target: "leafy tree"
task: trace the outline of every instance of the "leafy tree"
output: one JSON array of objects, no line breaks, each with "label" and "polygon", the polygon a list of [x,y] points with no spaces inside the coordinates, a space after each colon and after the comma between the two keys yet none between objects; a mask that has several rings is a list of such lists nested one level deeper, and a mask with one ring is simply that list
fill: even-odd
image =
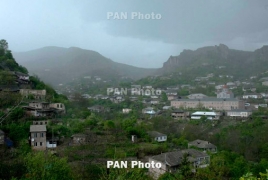
[{"label": "leafy tree", "polygon": [[1,41],[0,39],[0,49],[3,49],[5,53],[8,49],[8,42],[6,40],[2,39]]},{"label": "leafy tree", "polygon": [[73,179],[71,172],[71,169],[67,162],[67,158],[59,158],[47,152],[40,152],[36,153],[29,153],[25,158],[27,173],[25,176],[26,178],[24,179],[39,180],[57,180],[55,179],[68,180]]},{"label": "leafy tree", "polygon": [[191,177],[192,174],[191,169],[191,165],[188,159],[188,154],[186,153],[184,153],[183,156],[180,168],[180,172],[184,178],[189,179],[187,178]]}]

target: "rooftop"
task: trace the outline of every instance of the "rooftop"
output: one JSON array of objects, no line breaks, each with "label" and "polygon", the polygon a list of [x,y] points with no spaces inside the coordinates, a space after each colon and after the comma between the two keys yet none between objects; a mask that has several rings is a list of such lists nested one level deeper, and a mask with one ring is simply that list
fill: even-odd
[{"label": "rooftop", "polygon": [[195,146],[199,148],[216,148],[216,146],[215,145],[210,143],[210,142],[202,140],[196,139],[198,140],[195,140],[191,142],[188,143],[189,146]]},{"label": "rooftop", "polygon": [[163,153],[159,155],[153,156],[151,158],[164,163],[170,166],[177,166],[182,163],[183,156],[186,152],[189,156],[188,157],[189,162],[190,161],[194,161],[196,159],[194,158],[203,157],[209,156],[205,153],[194,149],[185,149],[187,150],[183,150],[171,152]]},{"label": "rooftop", "polygon": [[208,112],[202,111],[198,111],[191,114],[194,115],[208,115],[215,116],[218,115],[214,112]]},{"label": "rooftop", "polygon": [[170,101],[241,101],[235,98],[227,98],[225,99],[213,97],[205,97],[207,98],[199,99],[175,99]]},{"label": "rooftop", "polygon": [[158,137],[165,136],[167,135],[156,131],[148,131],[149,136],[154,137]]},{"label": "rooftop", "polygon": [[30,128],[30,132],[45,132],[46,130],[46,125],[31,125]]},{"label": "rooftop", "polygon": [[231,110],[226,111],[228,112],[253,112],[251,110],[241,109],[235,109]]}]

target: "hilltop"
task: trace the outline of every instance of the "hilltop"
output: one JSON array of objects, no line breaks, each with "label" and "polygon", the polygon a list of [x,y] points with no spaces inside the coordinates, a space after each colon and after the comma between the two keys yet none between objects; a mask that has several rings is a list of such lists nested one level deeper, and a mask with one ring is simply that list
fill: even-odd
[{"label": "hilltop", "polygon": [[250,51],[245,51],[230,49],[224,44],[221,44],[217,46],[210,46],[198,48],[197,50],[185,50],[177,56],[170,56],[168,60],[164,62],[163,67],[158,72],[166,74],[173,72],[179,72],[192,73],[193,77],[206,75],[206,73],[223,74],[227,74],[239,78],[243,78],[255,75],[259,73],[267,70],[268,66],[268,46],[263,46],[263,47],[252,52]]},{"label": "hilltop", "polygon": [[95,51],[88,50],[82,49],[75,47],[66,48],[56,47],[45,47],[43,48],[26,52],[14,53],[14,57],[18,60],[17,61],[29,69],[30,73],[36,74],[42,79],[46,82],[53,85],[57,85],[60,83],[68,83],[75,79],[81,79],[84,77],[92,77],[97,76],[103,79],[110,80],[115,80],[123,78],[126,79],[137,79],[145,77],[154,73],[155,69],[140,68],[120,63],[115,62],[103,56],[99,53]]}]

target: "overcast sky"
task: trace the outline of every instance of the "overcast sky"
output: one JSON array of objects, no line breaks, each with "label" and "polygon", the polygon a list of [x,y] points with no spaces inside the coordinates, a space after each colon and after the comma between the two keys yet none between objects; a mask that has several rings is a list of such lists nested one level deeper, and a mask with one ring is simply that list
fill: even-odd
[{"label": "overcast sky", "polygon": [[[162,67],[163,62],[167,60],[170,55],[178,55],[184,49],[195,49],[204,46],[211,45],[226,44],[228,47],[243,50],[254,50],[268,43],[268,0],[174,0],[27,0],[23,1],[19,0],[0,0],[0,39],[6,39],[11,50],[17,52],[32,50],[46,46],[73,47],[78,47],[97,51],[103,55],[115,61],[137,66],[142,67]],[[151,19],[141,19],[137,16],[131,16],[140,12],[140,16],[153,13],[161,15],[161,19],[152,19],[153,15],[149,16]],[[121,12],[127,14],[127,19],[117,19]]]}]

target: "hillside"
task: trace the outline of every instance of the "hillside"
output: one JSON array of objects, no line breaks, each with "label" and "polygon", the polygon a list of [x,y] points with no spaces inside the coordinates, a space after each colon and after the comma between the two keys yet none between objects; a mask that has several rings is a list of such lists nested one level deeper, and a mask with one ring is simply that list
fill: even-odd
[{"label": "hillside", "polygon": [[89,50],[86,50],[74,47],[68,48],[50,47],[43,48],[31,51],[18,53],[14,53],[14,57],[16,58],[18,62],[27,67],[30,73],[38,75],[42,79],[46,82],[51,84],[56,85],[60,83],[69,83],[71,80],[83,78],[85,76],[98,76],[104,79],[108,79],[110,80],[122,78],[129,78],[138,79],[153,74],[155,71],[155,69],[150,69],[140,68],[115,62],[103,56],[97,52]]},{"label": "hillside", "polygon": [[193,77],[199,76],[203,76],[209,73],[213,73],[217,75],[222,74],[226,74],[231,75],[238,78],[243,78],[254,75],[267,70],[268,66],[268,46],[263,46],[263,47],[252,52],[248,51],[243,51],[230,49],[225,45],[221,44],[218,46],[213,46],[203,47],[196,50],[185,50],[177,56],[171,56],[163,65],[163,67],[158,71],[162,73],[180,72],[191,73]]}]

